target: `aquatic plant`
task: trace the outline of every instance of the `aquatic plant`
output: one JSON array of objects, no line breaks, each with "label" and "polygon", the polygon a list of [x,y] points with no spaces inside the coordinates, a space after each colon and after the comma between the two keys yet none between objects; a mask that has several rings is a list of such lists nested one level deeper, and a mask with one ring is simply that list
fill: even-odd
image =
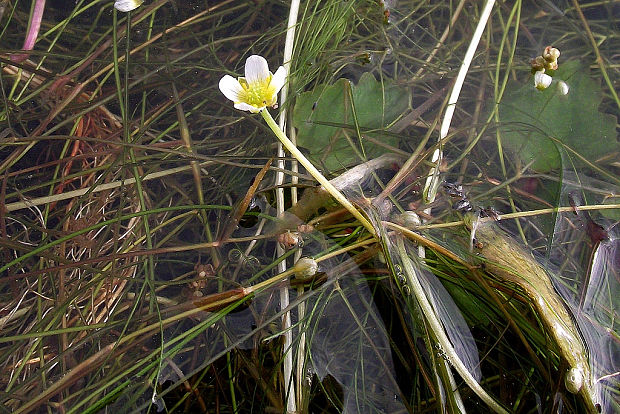
[{"label": "aquatic plant", "polygon": [[619,410],[620,343],[618,333],[620,182],[616,49],[616,6],[607,2],[529,3],[325,0],[287,3],[272,1],[115,1],[37,2],[0,1],[0,85],[3,105],[0,116],[0,406],[6,412],[451,412],[514,412],[613,413]]}]

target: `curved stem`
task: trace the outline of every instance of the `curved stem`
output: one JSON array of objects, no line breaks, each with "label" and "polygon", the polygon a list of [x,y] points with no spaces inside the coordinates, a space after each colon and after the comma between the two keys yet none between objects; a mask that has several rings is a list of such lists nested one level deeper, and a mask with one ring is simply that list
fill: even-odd
[{"label": "curved stem", "polygon": [[274,121],[268,110],[264,109],[260,113],[274,133],[283,145],[306,169],[325,189],[328,192],[344,207],[374,236],[377,233],[372,225],[353,205],[345,196],[324,177],[321,173],[299,150],[289,139]]}]

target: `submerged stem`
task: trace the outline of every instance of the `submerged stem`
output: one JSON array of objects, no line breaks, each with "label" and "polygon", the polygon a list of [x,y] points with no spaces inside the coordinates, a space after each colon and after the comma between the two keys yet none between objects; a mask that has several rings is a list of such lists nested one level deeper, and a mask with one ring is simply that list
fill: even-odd
[{"label": "submerged stem", "polygon": [[[22,50],[26,51],[30,51],[34,48],[40,29],[45,6],[45,0],[35,0],[30,20],[27,34],[23,45]],[[28,53],[10,55],[10,60],[14,62],[19,63],[25,60],[29,57]]]},{"label": "submerged stem", "polygon": [[423,194],[426,202],[431,203],[434,201],[439,183],[439,167],[442,161],[443,155],[441,145],[442,140],[447,136],[464,81],[476,51],[482,35],[494,6],[496,0],[487,0],[482,12],[477,26],[469,45],[460,68],[452,90],[440,129],[439,142],[440,146],[435,151],[432,156],[432,162],[436,164],[430,171],[426,181]]},{"label": "submerged stem", "polygon": [[450,362],[472,390],[477,395],[492,409],[497,413],[508,414],[508,412],[483,389],[480,384],[467,369],[457,354],[449,340],[428,299],[418,279],[412,263],[405,249],[403,238],[399,236],[397,242],[398,253],[401,259],[407,280],[433,333],[436,337],[441,347],[445,352],[448,357]]}]

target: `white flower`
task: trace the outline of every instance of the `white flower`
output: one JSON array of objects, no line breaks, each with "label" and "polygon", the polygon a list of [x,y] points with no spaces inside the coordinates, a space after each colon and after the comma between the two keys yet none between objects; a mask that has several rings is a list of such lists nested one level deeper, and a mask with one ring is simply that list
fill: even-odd
[{"label": "white flower", "polygon": [[559,89],[562,95],[567,95],[569,91],[569,87],[568,84],[563,81],[559,81],[558,84]]},{"label": "white flower", "polygon": [[133,10],[137,8],[142,4],[144,0],[116,0],[114,4],[114,7],[118,10],[122,12],[128,12]]},{"label": "white flower", "polygon": [[544,73],[544,70],[540,70],[535,73],[534,79],[535,83],[535,87],[539,90],[543,90],[547,88],[551,84],[552,80],[552,77]]},{"label": "white flower", "polygon": [[245,77],[234,79],[231,75],[226,75],[220,80],[219,85],[220,90],[229,100],[233,101],[236,109],[257,113],[267,107],[272,107],[276,105],[277,101],[277,94],[285,83],[287,74],[286,69],[281,65],[273,75],[269,70],[267,62],[262,56],[252,55],[246,60],[245,69]]}]

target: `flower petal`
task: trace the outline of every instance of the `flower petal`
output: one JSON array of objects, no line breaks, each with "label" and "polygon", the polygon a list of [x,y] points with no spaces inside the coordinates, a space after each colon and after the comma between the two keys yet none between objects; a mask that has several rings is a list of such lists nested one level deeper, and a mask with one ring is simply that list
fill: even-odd
[{"label": "flower petal", "polygon": [[222,93],[230,100],[234,102],[240,102],[242,99],[244,94],[244,90],[238,80],[229,75],[225,75],[219,82],[219,88]]},{"label": "flower petal", "polygon": [[567,95],[569,92],[569,85],[567,84],[563,81],[559,81],[558,83],[559,89],[562,95]]},{"label": "flower petal", "polygon": [[252,113],[257,113],[261,111],[261,110],[265,108],[265,106],[264,106],[260,108],[248,104],[244,102],[234,103],[234,107],[239,110],[248,111]]},{"label": "flower petal", "polygon": [[286,69],[282,66],[280,66],[273,76],[271,80],[271,86],[276,89],[275,90],[275,94],[277,94],[286,82],[287,73]]},{"label": "flower petal", "polygon": [[245,69],[245,78],[250,86],[258,82],[263,82],[270,78],[270,74],[267,61],[261,56],[257,55],[252,55],[246,60]]},{"label": "flower petal", "polygon": [[143,2],[143,0],[116,0],[114,4],[114,7],[118,10],[122,12],[128,12],[133,10],[139,7]]}]

